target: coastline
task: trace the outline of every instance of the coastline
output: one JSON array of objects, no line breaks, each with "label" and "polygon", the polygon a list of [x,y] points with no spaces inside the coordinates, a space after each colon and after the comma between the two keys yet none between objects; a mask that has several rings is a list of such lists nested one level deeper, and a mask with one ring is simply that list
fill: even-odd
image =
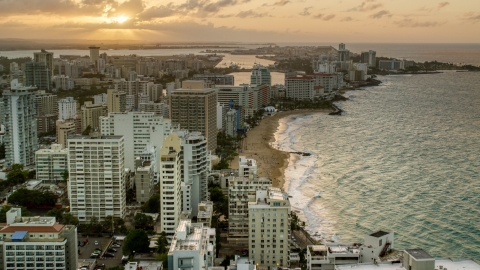
[{"label": "coastline", "polygon": [[[269,116],[261,120],[259,124],[248,132],[246,138],[243,142],[243,149],[239,156],[256,159],[258,168],[258,175],[264,177],[269,177],[272,181],[272,186],[283,188],[288,192],[289,184],[285,177],[285,171],[288,167],[290,162],[294,163],[300,158],[298,154],[292,154],[278,149],[272,146],[276,141],[275,136],[277,132],[285,130],[287,127],[284,123],[280,122],[281,119],[289,116],[310,113],[331,113],[331,109],[305,109],[280,112],[273,116]],[[238,156],[232,161],[230,167],[233,169],[238,169]]]}]

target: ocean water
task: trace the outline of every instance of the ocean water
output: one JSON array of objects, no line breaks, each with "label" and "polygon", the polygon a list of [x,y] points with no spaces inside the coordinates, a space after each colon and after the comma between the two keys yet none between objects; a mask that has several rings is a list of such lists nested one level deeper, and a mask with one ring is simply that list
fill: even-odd
[{"label": "ocean water", "polygon": [[290,163],[285,173],[287,181],[286,188],[291,198],[292,207],[306,220],[310,232],[325,240],[347,242],[363,242],[364,235],[379,229],[395,231],[395,248],[399,249],[420,247],[426,250],[434,257],[471,258],[480,260],[480,103],[480,73],[448,73],[432,75],[398,76],[378,76],[383,85],[346,93],[350,100],[337,103],[346,112],[341,116],[332,116],[322,113],[310,113],[287,117],[281,120],[286,128],[277,132],[274,146],[286,151],[304,151],[313,154]]}]

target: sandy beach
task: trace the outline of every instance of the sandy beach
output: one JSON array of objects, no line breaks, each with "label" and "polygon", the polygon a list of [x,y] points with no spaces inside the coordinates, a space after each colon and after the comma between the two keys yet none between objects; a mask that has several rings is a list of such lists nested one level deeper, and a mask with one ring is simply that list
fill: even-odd
[{"label": "sandy beach", "polygon": [[[279,120],[288,116],[309,113],[323,112],[328,113],[333,110],[325,109],[322,110],[299,110],[280,112],[273,116],[268,116],[261,120],[259,125],[249,131],[246,138],[243,143],[243,153],[239,152],[239,156],[244,156],[255,159],[257,162],[259,176],[269,177],[273,182],[273,186],[289,189],[285,185],[285,181],[284,172],[288,165],[290,160],[293,162],[298,158],[298,155],[289,155],[291,154],[271,147],[271,143],[275,142],[275,134],[277,131],[286,129],[286,126],[282,126]],[[231,168],[238,169],[238,157],[236,157],[231,163]]]}]

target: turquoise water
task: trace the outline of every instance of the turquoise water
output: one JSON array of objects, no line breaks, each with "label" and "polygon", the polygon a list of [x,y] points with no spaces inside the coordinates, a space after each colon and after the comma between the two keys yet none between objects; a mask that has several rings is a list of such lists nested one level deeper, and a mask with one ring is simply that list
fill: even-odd
[{"label": "turquoise water", "polygon": [[396,232],[395,247],[399,249],[419,247],[426,250],[434,257],[469,258],[480,260],[480,158],[480,73],[456,73],[452,72],[435,75],[397,76],[378,77],[384,82],[382,86],[347,93],[351,100],[338,103],[346,112],[342,117],[316,113],[293,116],[282,119],[287,128],[276,134],[277,140],[275,144],[279,149],[311,152],[313,156],[301,158],[286,169],[286,177],[291,183],[286,187],[291,197],[292,204],[308,222],[308,230],[327,240],[350,242],[361,242],[366,234],[378,229],[390,230]]}]

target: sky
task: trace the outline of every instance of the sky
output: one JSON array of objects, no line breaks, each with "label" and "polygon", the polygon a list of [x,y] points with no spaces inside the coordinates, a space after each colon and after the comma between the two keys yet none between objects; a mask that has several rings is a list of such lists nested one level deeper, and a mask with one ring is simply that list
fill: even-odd
[{"label": "sky", "polygon": [[480,0],[302,0],[0,0],[0,38],[51,39],[124,40],[138,40],[144,42],[285,42],[291,43],[322,42],[351,42],[418,43],[480,43]]}]

